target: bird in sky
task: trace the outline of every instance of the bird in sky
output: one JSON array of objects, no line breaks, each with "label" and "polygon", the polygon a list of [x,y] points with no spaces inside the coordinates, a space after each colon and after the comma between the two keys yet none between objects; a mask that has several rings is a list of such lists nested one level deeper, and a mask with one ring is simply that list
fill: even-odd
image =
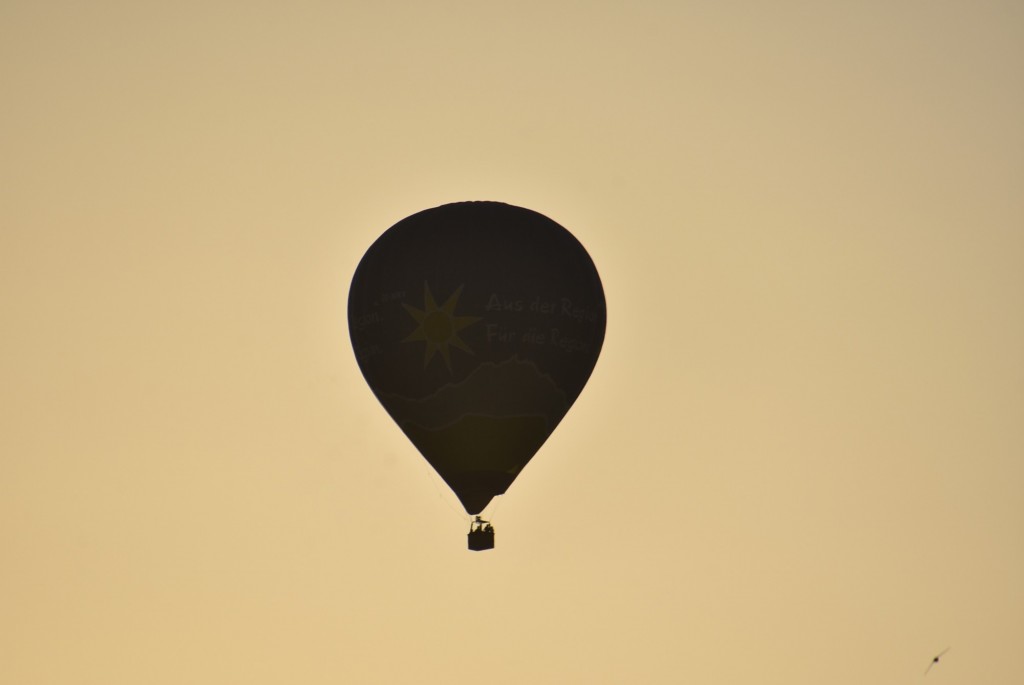
[{"label": "bird in sky", "polygon": [[940,657],[949,651],[949,646],[947,648],[941,651],[938,655],[934,656],[925,671],[926,676],[930,670],[935,664],[939,663]]}]

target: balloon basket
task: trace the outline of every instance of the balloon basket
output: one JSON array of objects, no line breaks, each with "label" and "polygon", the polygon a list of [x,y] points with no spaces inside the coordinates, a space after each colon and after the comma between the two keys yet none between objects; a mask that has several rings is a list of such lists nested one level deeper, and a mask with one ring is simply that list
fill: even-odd
[{"label": "balloon basket", "polygon": [[472,524],[468,536],[468,549],[471,551],[482,551],[494,548],[494,543],[495,535],[493,526],[489,522],[482,520],[478,515]]}]

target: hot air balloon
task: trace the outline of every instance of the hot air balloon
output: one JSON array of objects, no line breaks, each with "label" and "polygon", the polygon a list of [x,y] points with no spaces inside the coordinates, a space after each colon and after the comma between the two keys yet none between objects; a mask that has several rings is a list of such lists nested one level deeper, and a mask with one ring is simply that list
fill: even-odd
[{"label": "hot air balloon", "polygon": [[[557,223],[534,211],[497,202],[461,202],[424,210],[397,223],[380,236],[366,252],[353,275],[348,304],[350,336],[358,364],[371,390],[399,427],[460,500],[468,515],[478,515],[496,495],[503,495],[573,405],[591,374],[604,341],[606,306],[601,282],[592,260],[577,239]],[[477,516],[469,533],[469,549],[493,548],[493,527]]]}]

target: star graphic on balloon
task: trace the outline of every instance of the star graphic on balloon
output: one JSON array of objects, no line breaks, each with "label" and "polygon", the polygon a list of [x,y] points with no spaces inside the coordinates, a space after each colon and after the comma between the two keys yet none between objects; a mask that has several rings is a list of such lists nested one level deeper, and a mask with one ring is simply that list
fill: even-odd
[{"label": "star graphic on balloon", "polygon": [[404,308],[418,323],[417,327],[403,342],[425,341],[426,345],[424,353],[424,369],[438,352],[450,373],[451,363],[450,348],[454,347],[470,354],[474,353],[458,335],[461,330],[480,320],[480,317],[464,316],[456,316],[455,311],[463,286],[459,286],[439,308],[430,290],[429,285],[424,282],[424,308],[421,310],[403,303]]}]

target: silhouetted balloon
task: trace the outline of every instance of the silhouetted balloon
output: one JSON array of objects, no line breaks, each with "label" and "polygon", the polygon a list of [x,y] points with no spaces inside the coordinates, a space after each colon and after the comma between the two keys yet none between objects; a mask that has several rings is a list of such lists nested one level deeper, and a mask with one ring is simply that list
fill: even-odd
[{"label": "silhouetted balloon", "polygon": [[606,320],[605,300],[599,276],[587,252],[567,230],[537,212],[496,202],[464,202],[428,209],[402,220],[383,234],[367,251],[353,276],[348,305],[350,335],[360,369],[377,398],[413,443],[460,499],[469,514],[478,514],[494,496],[503,494],[566,414],[590,376],[602,347]]}]

